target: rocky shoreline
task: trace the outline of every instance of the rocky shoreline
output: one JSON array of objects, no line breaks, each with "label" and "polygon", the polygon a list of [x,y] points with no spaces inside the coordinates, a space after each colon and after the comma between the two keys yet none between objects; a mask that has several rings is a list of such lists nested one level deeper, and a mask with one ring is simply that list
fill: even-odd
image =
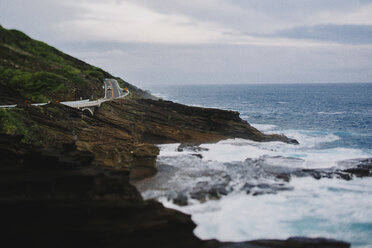
[{"label": "rocky shoreline", "polygon": [[22,134],[3,132],[0,136],[0,179],[1,189],[0,200],[1,224],[4,236],[3,243],[15,247],[25,246],[36,247],[213,247],[351,247],[347,243],[324,239],[293,238],[286,240],[264,240],[239,243],[223,243],[216,241],[203,241],[194,236],[193,231],[195,225],[189,216],[174,210],[167,209],[155,201],[144,201],[135,187],[129,183],[154,175],[157,170],[155,164],[159,151],[155,144],[166,143],[191,143],[196,144],[212,142],[230,138],[241,138],[259,141],[279,141],[296,144],[297,142],[282,135],[265,135],[242,120],[237,112],[191,107],[166,101],[124,99],[106,103],[96,111],[95,116],[88,116],[77,110],[63,105],[54,104],[38,107],[25,105],[13,110],[7,110],[7,115],[0,116],[2,123],[12,121],[11,114],[17,114],[17,123],[28,129]]},{"label": "rocky shoreline", "polygon": [[[196,200],[202,203],[209,200],[215,200],[234,192],[244,192],[249,195],[254,196],[258,196],[268,194],[276,194],[283,191],[291,191],[294,189],[291,185],[292,178],[299,178],[310,177],[318,180],[328,178],[332,178],[349,181],[355,178],[368,177],[372,177],[372,158],[367,158],[353,159],[338,162],[337,166],[331,168],[317,169],[306,169],[295,166],[291,167],[285,164],[292,162],[301,162],[301,159],[283,157],[279,156],[262,156],[256,159],[247,159],[244,161],[236,161],[230,164],[224,163],[219,165],[215,163],[212,167],[208,166],[208,161],[203,160],[203,152],[208,152],[209,149],[204,147],[193,144],[180,144],[177,148],[173,148],[175,153],[179,152],[178,156],[163,157],[158,160],[158,173],[153,177],[133,183],[141,193],[145,199],[150,199],[165,198],[177,205],[182,206],[188,205],[190,200]],[[283,165],[271,165],[269,161],[273,159],[281,160]],[[176,166],[177,161],[187,161],[188,166]],[[177,180],[172,179],[177,175],[183,175]],[[232,166],[226,170],[225,166]],[[199,177],[203,177],[203,180],[198,180]]]}]

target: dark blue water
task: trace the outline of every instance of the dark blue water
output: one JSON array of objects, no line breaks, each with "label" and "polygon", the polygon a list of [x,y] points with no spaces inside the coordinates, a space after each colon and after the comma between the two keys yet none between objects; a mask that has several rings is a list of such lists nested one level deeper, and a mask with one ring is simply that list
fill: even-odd
[{"label": "dark blue water", "polygon": [[289,129],[321,131],[330,132],[342,138],[338,141],[327,146],[366,149],[372,148],[372,84],[291,84],[285,85],[281,84],[269,85],[251,85],[179,86],[157,87],[152,89],[154,93],[162,96],[166,99],[190,105],[197,105],[207,107],[213,107],[237,111],[241,112],[241,117],[251,123],[269,124],[276,125],[278,130],[285,130]]}]

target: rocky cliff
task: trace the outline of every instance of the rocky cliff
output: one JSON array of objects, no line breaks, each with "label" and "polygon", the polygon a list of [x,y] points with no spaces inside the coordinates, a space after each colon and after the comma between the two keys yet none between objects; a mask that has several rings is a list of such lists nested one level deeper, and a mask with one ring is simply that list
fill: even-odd
[{"label": "rocky cliff", "polygon": [[[24,103],[13,109],[0,109],[0,207],[1,247],[113,247],[185,247],[224,248],[245,247],[249,248],[280,247],[349,247],[349,244],[332,240],[297,238],[285,240],[264,240],[241,243],[222,243],[214,240],[204,241],[194,236],[192,232],[195,226],[190,217],[177,211],[164,208],[161,204],[153,201],[144,201],[136,189],[129,183],[154,175],[156,171],[155,161],[159,151],[155,144],[175,142],[195,145],[235,137],[263,141],[279,141],[296,144],[296,141],[281,135],[265,135],[240,119],[238,112],[191,107],[166,101],[147,100],[143,98],[155,98],[146,92],[118,78],[121,85],[130,89],[131,95],[126,99],[107,102],[97,109],[94,116],[86,115],[76,109],[54,103],[37,107]],[[106,77],[112,77],[109,73],[70,56],[42,42],[34,40],[18,30],[8,30],[0,26],[0,104],[10,104],[36,101],[41,102],[60,100],[72,100],[102,96],[102,80]]]},{"label": "rocky cliff", "polygon": [[44,149],[60,149],[66,144],[74,144],[79,151],[86,151],[94,154],[93,164],[127,169],[132,171],[131,175],[132,179],[139,179],[156,173],[155,161],[159,149],[153,144],[170,143],[199,143],[214,142],[224,139],[237,137],[261,141],[282,141],[296,144],[296,141],[281,135],[266,135],[251,126],[245,121],[239,118],[239,113],[231,111],[191,107],[167,101],[143,99],[136,100],[132,99],[123,99],[105,103],[101,108],[97,109],[94,116],[85,115],[78,110],[58,104],[50,104],[40,107],[36,107],[26,104],[14,109],[0,110],[0,132],[15,135],[23,135],[21,142],[29,144],[38,145]]},{"label": "rocky cliff", "polygon": [[296,238],[284,241],[276,240],[263,240],[240,243],[223,243],[216,241],[203,241],[195,237],[191,231],[196,227],[189,216],[170,209],[166,209],[159,203],[152,201],[143,201],[137,190],[129,182],[129,171],[117,168],[97,166],[92,164],[95,158],[93,153],[79,150],[72,144],[65,144],[60,149],[36,147],[20,143],[23,137],[19,136],[0,135],[0,155],[1,159],[0,174],[0,211],[2,238],[0,242],[3,247],[140,247],[203,247],[208,248],[219,247],[223,248],[244,247],[250,248],[269,247],[349,247],[347,243],[332,240]]},{"label": "rocky cliff", "polygon": [[183,142],[192,143],[211,142],[234,137],[248,138],[260,141],[278,140],[292,143],[296,142],[280,135],[264,135],[239,118],[236,112],[190,107],[166,101],[124,99],[106,103],[93,116],[85,115],[78,110],[59,104],[51,104],[39,107],[24,105],[14,109],[1,110],[0,117],[1,134],[0,139],[0,210],[3,239],[2,243],[9,247],[164,247],[349,247],[348,244],[331,240],[313,239],[293,239],[285,241],[271,240],[255,241],[237,244],[214,241],[203,241],[195,237],[192,232],[195,225],[187,215],[168,209],[153,201],[144,201],[136,189],[130,184],[130,180],[136,180],[153,175],[156,171],[155,162],[158,150],[154,143]]}]

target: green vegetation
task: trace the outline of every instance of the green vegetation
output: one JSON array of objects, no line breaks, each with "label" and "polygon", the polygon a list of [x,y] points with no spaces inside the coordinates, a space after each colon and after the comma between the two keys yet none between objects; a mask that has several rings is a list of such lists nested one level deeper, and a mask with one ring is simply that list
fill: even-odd
[{"label": "green vegetation", "polygon": [[70,56],[40,41],[32,39],[20,31],[14,30],[8,30],[0,26],[0,87],[10,89],[6,92],[12,92],[19,98],[14,101],[28,100],[34,102],[43,102],[60,99],[67,100],[75,100],[81,97],[86,98],[90,98],[91,96],[102,97],[103,93],[102,86],[104,77],[112,77],[109,73]]},{"label": "green vegetation", "polygon": [[36,145],[40,144],[41,140],[33,135],[36,133],[40,133],[41,131],[37,125],[33,123],[26,117],[23,109],[19,108],[15,108],[13,109],[0,109],[0,133],[10,135],[19,135],[23,136],[21,142],[28,144],[36,144]]},{"label": "green vegetation", "polygon": [[11,114],[8,109],[0,109],[0,132],[5,134],[12,135],[21,135],[25,134],[25,129],[19,124],[18,117],[20,117],[16,114]]},{"label": "green vegetation", "polygon": [[[10,30],[3,28],[0,24],[0,104],[10,104],[22,102],[26,100],[33,102],[44,102],[58,100],[62,100],[67,101],[72,100],[94,98],[101,98],[104,92],[102,88],[104,78],[114,78],[112,75],[97,67],[88,64],[80,60],[70,56],[40,41],[34,40],[18,30]],[[128,88],[131,92],[130,96],[136,99],[144,97],[151,97],[148,93],[126,82],[120,78],[116,78],[121,88]]]},{"label": "green vegetation", "polygon": [[27,99],[37,102],[46,102],[51,99],[46,96],[53,94],[57,94],[63,90],[64,86],[65,79],[61,76],[53,73],[43,71],[33,72],[26,72],[19,70],[4,69],[4,68],[0,66],[0,80],[3,81],[8,82],[8,86],[16,90]]},{"label": "green vegetation", "polygon": [[99,80],[103,81],[105,77],[104,73],[101,69],[94,67],[92,69],[88,70],[85,71],[85,74],[89,76],[87,77],[94,78],[92,79],[96,78],[101,79]]}]

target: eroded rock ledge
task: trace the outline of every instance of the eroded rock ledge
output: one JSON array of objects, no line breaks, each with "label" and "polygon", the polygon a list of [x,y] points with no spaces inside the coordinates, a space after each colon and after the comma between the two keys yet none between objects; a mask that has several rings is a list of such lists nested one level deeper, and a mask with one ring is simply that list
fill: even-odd
[{"label": "eroded rock ledge", "polygon": [[98,112],[98,118],[103,118],[122,127],[127,127],[138,138],[144,142],[156,144],[169,143],[185,143],[189,142],[196,143],[205,143],[216,142],[222,139],[233,138],[239,138],[248,139],[256,141],[279,141],[289,143],[298,144],[298,142],[283,135],[279,135],[275,134],[271,135],[264,134],[259,131],[240,118],[238,112],[207,108],[193,107],[175,103],[170,101],[142,99],[138,100],[119,100],[108,103],[110,110],[100,109]]},{"label": "eroded rock ledge", "polygon": [[238,243],[224,243],[213,240],[205,241],[199,239],[192,234],[195,225],[189,216],[174,210],[164,208],[161,204],[154,201],[143,201],[139,193],[129,182],[129,171],[115,168],[91,165],[95,155],[89,152],[78,151],[74,145],[66,144],[60,149],[56,150],[51,148],[42,150],[33,146],[18,144],[21,137],[0,135],[0,155],[1,159],[0,174],[0,212],[2,235],[1,244],[5,247],[80,247],[103,247],[107,248],[120,247],[142,248],[147,247],[192,248],[233,248],[242,247],[251,248],[290,247],[335,248],[350,247],[349,244],[333,240],[321,239],[293,238],[288,240],[261,240]]},{"label": "eroded rock ledge", "polygon": [[[267,135],[259,131],[240,118],[238,112],[207,108],[193,107],[162,100],[157,101],[148,99],[132,100],[125,99],[107,103],[107,105],[97,111],[95,118],[130,135],[139,143],[153,144],[176,143],[191,143],[195,144],[216,142],[224,139],[233,138],[240,138],[249,139],[257,141],[279,141],[294,144],[298,144],[298,142],[283,135],[273,134]],[[143,179],[156,173],[155,163],[152,167],[150,161],[154,156],[147,157],[140,153],[142,157],[136,159],[137,162],[131,166],[131,178],[134,180]],[[145,161],[148,163],[137,163],[140,161]],[[145,160],[141,158],[146,157]]]},{"label": "eroded rock ledge", "polygon": [[[239,118],[236,112],[189,107],[164,101],[138,100],[122,100],[105,104],[93,117],[84,115],[77,110],[62,105],[52,104],[41,107],[23,106],[19,109],[11,110],[5,115],[0,116],[0,121],[5,121],[9,128],[0,135],[0,215],[4,247],[128,247],[253,247],[349,247],[349,244],[335,241],[304,239],[300,241],[255,241],[244,243],[222,243],[215,241],[203,241],[195,237],[191,231],[196,227],[189,216],[174,210],[166,209],[160,204],[153,201],[144,201],[138,192],[129,182],[131,178],[136,179],[149,176],[156,172],[154,165],[158,150],[152,143],[183,142],[212,142],[233,137],[248,138],[259,141],[277,140],[287,142],[296,142],[280,135],[264,135]],[[13,130],[11,125],[28,130],[20,135],[5,135]]]}]

